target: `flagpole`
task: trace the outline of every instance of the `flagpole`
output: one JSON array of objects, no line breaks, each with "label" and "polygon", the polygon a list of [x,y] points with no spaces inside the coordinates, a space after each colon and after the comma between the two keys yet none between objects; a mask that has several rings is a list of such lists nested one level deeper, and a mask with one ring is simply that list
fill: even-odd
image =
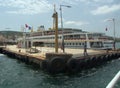
[{"label": "flagpole", "polygon": [[26,23],[25,26],[25,52],[27,52],[27,41],[26,40],[27,36],[26,29],[29,27]]},{"label": "flagpole", "polygon": [[27,52],[27,47],[26,36],[26,27],[25,29],[25,52]]},{"label": "flagpole", "polygon": [[33,45],[33,40],[32,35],[33,31],[33,27],[32,26],[31,33],[31,49]]}]

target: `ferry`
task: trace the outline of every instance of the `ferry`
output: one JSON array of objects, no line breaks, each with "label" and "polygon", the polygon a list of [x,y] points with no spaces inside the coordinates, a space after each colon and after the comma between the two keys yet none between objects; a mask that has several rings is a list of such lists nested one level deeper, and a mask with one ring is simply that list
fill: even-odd
[{"label": "ferry", "polygon": [[[113,45],[114,43],[112,38],[108,36],[105,35],[105,33],[92,33],[84,31],[80,30],[82,29],[68,28],[62,28],[64,29],[58,28],[58,45],[60,49],[62,46],[62,38],[64,38],[64,47],[67,48],[84,48],[85,44],[88,49],[113,49]],[[55,45],[55,30],[51,29],[47,30],[40,29],[39,31],[35,32],[24,33],[23,36],[23,38],[19,38],[18,41],[18,47],[25,47],[29,48],[33,46],[48,47],[54,47]]]}]

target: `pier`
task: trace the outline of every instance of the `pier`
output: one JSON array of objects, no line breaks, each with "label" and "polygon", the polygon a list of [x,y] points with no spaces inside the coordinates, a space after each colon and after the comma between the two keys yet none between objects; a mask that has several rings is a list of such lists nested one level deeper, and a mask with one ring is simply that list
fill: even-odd
[{"label": "pier", "polygon": [[88,69],[93,67],[101,65],[106,62],[111,60],[116,59],[120,57],[120,51],[118,50],[109,50],[109,52],[105,50],[93,50],[89,49],[87,50],[88,54],[89,55],[85,56],[83,54],[83,49],[66,49],[66,53],[64,53],[60,52],[60,49],[57,50],[61,53],[54,53],[54,48],[46,47],[38,47],[36,48],[37,52],[33,52],[33,50],[32,49],[30,53],[30,49],[25,49],[19,48],[18,49],[16,45],[11,45],[13,46],[1,47],[0,48],[0,53],[4,54],[12,58],[14,58],[29,64],[34,65],[32,64],[39,66],[41,69],[50,73],[59,73],[70,72],[72,73],[79,72],[84,69]]}]

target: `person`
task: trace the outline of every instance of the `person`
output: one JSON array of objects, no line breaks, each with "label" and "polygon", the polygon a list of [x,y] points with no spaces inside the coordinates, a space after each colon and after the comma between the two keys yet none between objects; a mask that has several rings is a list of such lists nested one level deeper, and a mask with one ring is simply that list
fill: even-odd
[{"label": "person", "polygon": [[87,44],[85,40],[84,49],[84,56],[85,56],[89,55],[87,53]]}]

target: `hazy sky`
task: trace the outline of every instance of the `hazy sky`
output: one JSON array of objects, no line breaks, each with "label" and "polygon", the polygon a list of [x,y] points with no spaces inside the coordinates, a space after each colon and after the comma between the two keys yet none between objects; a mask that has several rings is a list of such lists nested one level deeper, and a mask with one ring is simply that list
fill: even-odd
[{"label": "hazy sky", "polygon": [[[109,19],[115,18],[116,36],[119,37],[120,37],[120,0],[0,0],[0,31],[3,30],[10,30],[21,31],[21,25],[23,25],[27,24],[34,27],[34,30],[37,30],[37,27],[41,25],[44,25],[46,29],[47,29],[53,26],[52,25],[53,21],[52,16],[54,9],[54,4],[56,4],[56,9],[59,15],[59,28],[60,26],[60,9],[59,11],[60,5],[68,5],[72,6],[71,8],[63,7],[62,6],[63,14],[63,21],[64,27],[71,28],[77,28],[81,29],[85,31],[94,32],[102,32],[112,36],[113,34],[113,21],[106,21]],[[105,31],[106,26],[108,29],[108,31]]]}]

